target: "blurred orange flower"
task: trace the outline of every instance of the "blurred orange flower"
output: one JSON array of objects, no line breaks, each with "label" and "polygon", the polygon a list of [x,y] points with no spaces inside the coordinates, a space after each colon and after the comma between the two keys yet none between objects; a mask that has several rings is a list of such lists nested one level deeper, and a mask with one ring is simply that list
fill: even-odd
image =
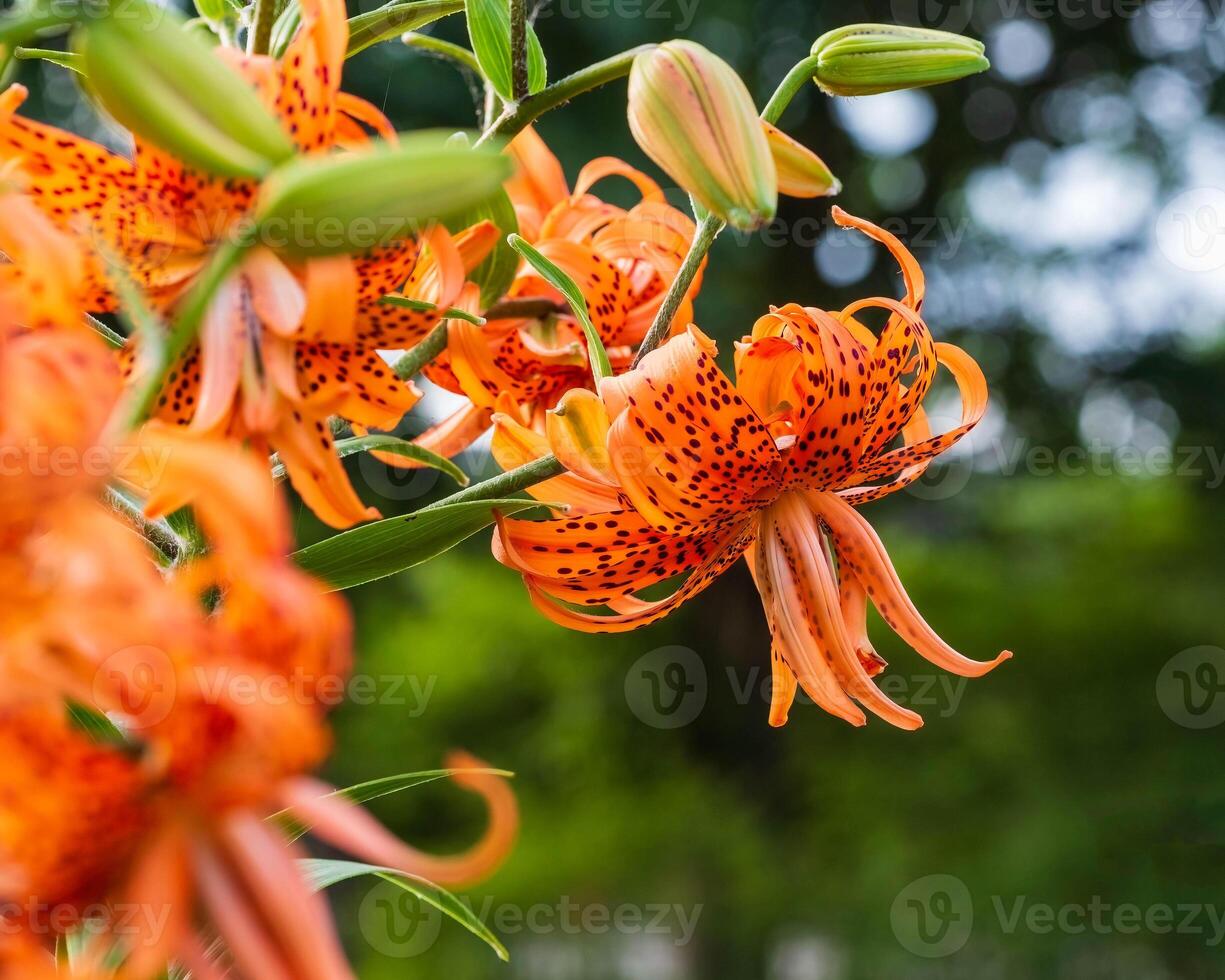
[{"label": "blurred orange flower", "polygon": [[[108,424],[120,399],[119,368],[101,341],[82,325],[78,246],[13,193],[0,213],[0,247],[23,263],[20,276],[0,268],[0,608],[0,977],[55,977],[54,942],[71,930],[85,937],[71,976],[136,980],[161,976],[172,958],[203,978],[224,976],[198,932],[197,905],[243,976],[339,979],[350,976],[323,898],[311,890],[294,861],[301,852],[267,816],[285,809],[323,841],[373,863],[457,885],[488,874],[508,853],[518,827],[515,800],[502,779],[480,771],[459,772],[455,781],[489,800],[488,834],[469,851],[451,858],[428,856],[398,841],[364,812],[306,774],[324,759],[331,739],[325,715],[349,675],[352,625],[345,605],[292,563],[289,518],[261,455],[216,438],[196,438],[155,420],[130,437]],[[203,540],[156,561],[148,542],[100,498],[107,485],[140,502],[149,521],[189,508]],[[68,715],[69,704],[110,718],[120,742],[98,740]],[[454,768],[479,771],[483,764],[458,754]]]},{"label": "blurred orange flower", "polygon": [[[891,627],[928,660],[957,674],[978,677],[1011,655],[1007,651],[988,663],[969,660],[950,648],[923,620],[907,596],[877,535],[854,507],[896,491],[916,479],[933,458],[960,439],[981,419],[987,404],[987,385],[975,362],[956,346],[934,342],[920,314],[925,282],[916,261],[895,237],[836,208],[835,219],[885,244],[900,263],[908,290],[904,300],[864,299],[836,313],[790,304],[763,316],[736,352],[738,384],[733,385],[715,363],[716,346],[695,327],[645,357],[636,371],[603,381],[600,393],[572,392],[549,420],[549,445],[570,472],[532,488],[538,498],[574,503],[571,515],[547,521],[501,520],[493,547],[498,560],[522,573],[535,605],[558,624],[590,632],[623,632],[658,620],[702,590],[743,554],[753,572],[772,632],[774,680],[770,724],[783,725],[798,685],[821,707],[856,726],[866,722],[861,705],[899,728],[917,729],[922,718],[890,700],[870,680],[886,666],[866,636],[866,604],[869,597]],[[933,437],[922,406],[940,363],[959,385],[964,416],[957,427]],[[689,572],[687,580],[664,598],[645,600],[637,593]],[[889,313],[878,339],[856,316],[873,307]],[[606,616],[573,609],[573,605],[608,607]]]}]

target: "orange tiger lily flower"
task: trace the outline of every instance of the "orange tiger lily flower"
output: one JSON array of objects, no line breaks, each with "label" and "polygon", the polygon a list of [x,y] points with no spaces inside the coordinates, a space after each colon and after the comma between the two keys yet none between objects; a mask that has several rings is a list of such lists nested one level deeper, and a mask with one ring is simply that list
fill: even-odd
[{"label": "orange tiger lily flower", "polygon": [[[691,219],[666,203],[661,187],[643,173],[610,156],[592,160],[580,172],[572,191],[567,184],[559,162],[531,127],[518,135],[508,146],[518,171],[507,186],[523,237],[574,279],[587,299],[590,315],[607,349],[614,371],[625,371],[659,309],[666,289],[682,265],[696,229]],[[583,332],[566,307],[563,298],[525,262],[507,294],[506,300],[538,298],[555,302],[555,311],[536,318],[499,318],[480,326],[455,319],[449,322],[447,350],[424,371],[429,380],[468,399],[470,403],[418,438],[418,442],[448,457],[464,449],[490,426],[493,411],[507,412],[543,431],[543,417],[568,389],[593,386]],[[614,175],[632,182],[642,199],[628,210],[607,203],[592,192],[598,182]],[[701,280],[699,272],[673,323],[688,323]]]},{"label": "orange tiger lily flower", "polygon": [[[554,623],[589,632],[621,632],[656,621],[705,588],[742,555],[753,572],[771,628],[774,684],[770,723],[784,724],[798,685],[822,708],[854,725],[865,724],[864,708],[904,730],[918,728],[922,718],[887,698],[870,679],[885,667],[866,635],[866,603],[870,599],[887,623],[927,660],[962,676],[980,676],[1010,656],[1006,651],[990,662],[972,661],[953,650],[924,622],[905,592],[878,537],[855,507],[903,488],[980,420],[987,405],[987,385],[976,363],[958,347],[934,341],[920,314],[924,290],[922,271],[905,247],[889,233],[835,208],[834,218],[886,245],[901,265],[907,290],[904,300],[864,299],[837,313],[791,305],[771,310],[737,349],[735,386],[717,366],[715,345],[695,327],[646,356],[637,370],[603,382],[600,393],[573,392],[550,420],[549,444],[570,472],[533,489],[543,498],[575,502],[570,516],[546,521],[501,520],[493,543],[497,560],[521,572],[533,601]],[[932,436],[922,406],[940,363],[958,383],[964,413],[959,426]],[[665,598],[644,601],[637,593],[688,571],[687,581]],[[879,339],[856,318],[871,307],[890,313]],[[578,486],[587,497],[552,496]],[[582,610],[592,606],[610,609],[607,615]]]},{"label": "orange tiger lily flower", "polygon": [[[446,308],[458,296],[465,270],[451,236],[437,228],[419,241],[409,239],[362,254],[291,262],[264,247],[253,249],[216,295],[195,343],[171,369],[155,414],[199,433],[221,433],[278,451],[294,487],[323,521],[340,528],[378,515],[359,500],[335,455],[328,420],[333,413],[366,426],[391,427],[418,401],[419,391],[396,378],[377,351],[413,346],[437,323],[440,314],[380,302],[391,292]],[[0,95],[0,159],[22,171],[33,203],[80,243],[85,259],[85,309],[112,312],[118,303],[107,277],[104,256],[116,256],[162,314],[170,315],[207,263],[216,244],[242,227],[260,190],[257,181],[214,178],[197,172],[138,138],[132,160],[69,133],[14,115],[26,95],[19,85]],[[280,61],[219,48],[220,55],[258,90],[303,154],[360,149],[368,140],[364,125],[392,141],[396,136],[388,120],[369,104],[339,90],[348,28],[342,0],[303,0],[300,29]],[[486,251],[496,242],[497,231],[491,225],[478,230]]]}]

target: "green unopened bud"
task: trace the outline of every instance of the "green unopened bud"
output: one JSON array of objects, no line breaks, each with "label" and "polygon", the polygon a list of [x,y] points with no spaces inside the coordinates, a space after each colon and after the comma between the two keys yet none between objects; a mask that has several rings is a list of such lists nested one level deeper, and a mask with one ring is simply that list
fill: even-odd
[{"label": "green unopened bud", "polygon": [[192,166],[226,177],[259,177],[295,154],[294,146],[274,116],[265,107],[252,87],[214,53],[210,46],[192,32],[184,30],[182,18],[163,7],[152,7],[142,0],[130,0],[104,17],[84,20],[74,33],[73,42],[92,93],[106,110],[129,130]]},{"label": "green unopened bud", "polygon": [[860,96],[945,83],[987,70],[989,64],[980,41],[944,31],[879,24],[856,24],[830,31],[814,42],[812,53],[818,60],[813,80],[830,95]]},{"label": "green unopened bud", "polygon": [[449,143],[444,132],[426,132],[404,137],[398,146],[324,157],[300,158],[272,173],[264,183],[256,212],[256,233],[260,242],[297,258],[364,251],[413,235],[430,222],[443,222],[458,214],[487,204],[511,175],[512,163],[494,146],[469,148]]},{"label": "green unopened bud", "polygon": [[775,165],[755,106],[742,80],[730,66],[699,44],[674,39],[636,57],[629,78],[628,119],[632,133],[641,148],[684,189],[712,213],[739,230],[752,230],[774,218],[778,191]]}]

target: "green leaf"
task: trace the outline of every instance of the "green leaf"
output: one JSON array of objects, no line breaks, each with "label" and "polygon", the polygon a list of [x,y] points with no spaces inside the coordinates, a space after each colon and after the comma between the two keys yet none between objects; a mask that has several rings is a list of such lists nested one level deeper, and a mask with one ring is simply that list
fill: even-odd
[{"label": "green leaf", "polygon": [[[385,304],[422,312],[433,312],[440,309],[437,305],[427,301],[414,299],[394,294],[389,294],[380,298],[379,302]],[[443,310],[444,319],[459,319],[478,325],[483,325],[486,321],[481,317],[456,308],[448,307]]]},{"label": "green leaf", "polygon": [[371,875],[398,886],[457,922],[488,944],[502,961],[509,961],[509,954],[501,942],[471,909],[450,892],[422,878],[406,874],[393,868],[348,861],[321,859],[302,859],[298,863],[308,884],[316,890],[321,890],[340,882],[364,876]]},{"label": "green leaf", "polygon": [[127,735],[105,714],[86,704],[71,700],[66,702],[66,709],[71,726],[85,733],[96,743],[124,750],[130,749],[133,745]]},{"label": "green leaf", "polygon": [[377,43],[397,37],[403,33],[417,30],[446,16],[461,12],[464,8],[463,0],[394,0],[385,6],[350,19],[350,32],[347,55],[350,57]]},{"label": "green leaf", "polygon": [[612,376],[613,372],[606,350],[598,333],[588,314],[586,300],[576,283],[563,271],[517,234],[508,237],[509,245],[527,260],[542,277],[563,295],[582,327],[587,341],[588,355],[593,377],[597,385],[603,378]]},{"label": "green leaf", "polygon": [[226,0],[194,0],[194,5],[199,16],[211,22],[218,23],[224,20],[230,7]]},{"label": "green leaf", "polygon": [[[360,783],[338,790],[327,796],[339,796],[359,804],[452,776],[460,772],[469,773],[475,772],[511,778],[514,774],[505,770],[488,768],[484,769],[441,769],[399,774]],[[310,830],[300,824],[291,809],[287,808],[271,815],[266,819],[279,823],[286,831],[291,840],[296,840]]]},{"label": "green leaf", "polygon": [[453,233],[485,220],[491,220],[500,230],[501,238],[488,257],[468,276],[469,280],[477,284],[481,291],[481,308],[485,309],[492,305],[506,293],[515,278],[519,263],[517,255],[506,240],[507,236],[518,233],[519,228],[516,213],[508,194],[503,190],[480,206],[446,223]]},{"label": "green leaf", "polygon": [[[505,100],[514,101],[510,31],[510,0],[467,0],[467,19],[473,51],[486,77],[497,93]],[[542,47],[532,26],[527,24],[528,94],[536,94],[547,85],[547,67]]]},{"label": "green leaf", "polygon": [[50,49],[22,47],[17,47],[14,51],[14,57],[19,60],[40,60],[55,64],[79,74],[82,73],[81,59],[79,55],[65,51]]},{"label": "green leaf", "polygon": [[[468,476],[453,462],[414,443],[391,435],[381,434],[373,434],[337,440],[335,444],[337,457],[342,458],[362,452],[379,451],[414,460],[428,467],[445,473],[462,486],[467,486],[470,481]],[[274,453],[272,460],[272,476],[278,482],[286,477],[285,466]]]},{"label": "green leaf", "polygon": [[87,313],[83,315],[87,325],[92,329],[111,347],[115,349],[122,349],[126,344],[126,338],[98,319]]},{"label": "green leaf", "polygon": [[[347,57],[351,57],[376,44],[397,37],[403,33],[416,30],[448,15],[463,12],[464,0],[392,0],[384,6],[350,18]],[[300,6],[297,0],[289,0],[274,24],[269,52],[275,57],[281,57],[300,27]]]},{"label": "green leaf", "polygon": [[436,557],[493,523],[495,510],[507,516],[541,506],[562,507],[525,499],[497,499],[461,502],[426,508],[415,513],[359,526],[295,552],[294,558],[299,566],[320,578],[334,590],[346,589],[395,574]]}]

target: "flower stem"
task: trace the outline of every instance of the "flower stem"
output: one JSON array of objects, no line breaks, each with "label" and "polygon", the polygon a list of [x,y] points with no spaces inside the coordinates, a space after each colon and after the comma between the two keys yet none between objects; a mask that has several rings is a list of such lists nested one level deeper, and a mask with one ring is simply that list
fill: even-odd
[{"label": "flower stem", "polygon": [[254,19],[249,32],[247,54],[256,55],[268,54],[272,32],[277,14],[277,5],[276,0],[255,0],[254,9]]},{"label": "flower stem", "polygon": [[668,335],[673,319],[715,238],[724,226],[724,222],[713,215],[707,214],[701,219],[687,255],[676,277],[671,283],[652,324],[641,344],[631,367],[636,367],[644,356],[659,345]]},{"label": "flower stem", "polygon": [[587,67],[548,86],[539,92],[507,107],[499,117],[477,141],[477,146],[493,137],[512,137],[546,112],[558,107],[578,95],[629,74],[636,56],[655,47],[649,44],[633,48]]},{"label": "flower stem", "polygon": [[430,510],[454,503],[501,498],[517,493],[564,472],[565,468],[554,455],[550,454],[471,486],[444,499],[426,506],[422,510]]},{"label": "flower stem", "polygon": [[483,315],[486,321],[513,319],[540,319],[548,316],[569,313],[568,305],[541,297],[527,297],[516,299],[505,300],[491,306]]},{"label": "flower stem", "polygon": [[812,81],[818,65],[818,57],[814,55],[801,61],[788,72],[762,111],[761,118],[767,122],[775,124],[799,91]]},{"label": "flower stem", "polygon": [[419,374],[424,367],[446,349],[448,336],[448,325],[446,320],[442,320],[417,344],[402,355],[393,365],[393,371],[400,380],[408,380]]},{"label": "flower stem", "polygon": [[510,0],[510,39],[512,62],[512,94],[516,103],[522,100],[529,94],[529,79],[527,43],[526,0]]},{"label": "flower stem", "polygon": [[188,551],[187,545],[165,520],[152,521],[145,516],[141,507],[119,491],[112,487],[105,487],[104,496],[107,503],[126,520],[152,545],[159,551],[170,565],[177,563]]}]

